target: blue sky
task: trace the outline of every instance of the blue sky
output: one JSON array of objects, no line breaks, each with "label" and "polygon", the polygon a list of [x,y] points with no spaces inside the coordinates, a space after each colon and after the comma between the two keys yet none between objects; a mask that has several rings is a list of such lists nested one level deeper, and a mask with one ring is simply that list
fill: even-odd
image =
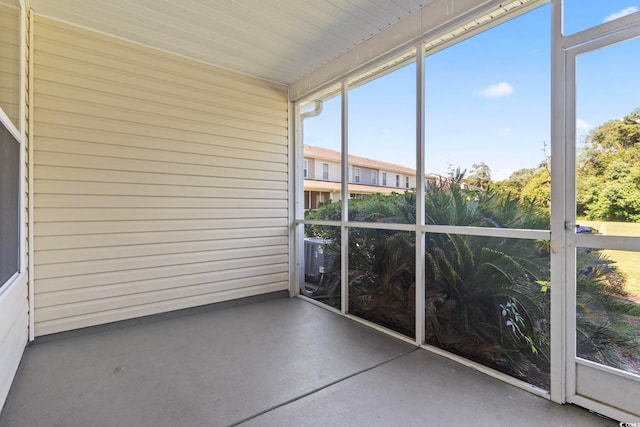
[{"label": "blue sky", "polygon": [[[550,6],[547,5],[426,58],[425,64],[426,128],[426,171],[445,175],[450,168],[471,169],[473,164],[483,162],[490,166],[494,180],[506,179],[514,170],[538,165],[549,152],[550,132]],[[410,65],[349,92],[349,153],[415,168],[415,64]],[[621,45],[586,54],[578,58],[578,132],[584,136],[591,128],[609,120],[619,118],[640,106],[640,91],[637,76],[640,65],[640,38]],[[565,0],[565,34],[569,34],[639,10],[640,0]],[[326,102],[321,116],[305,120],[305,143],[336,150],[340,149],[340,96]]]}]

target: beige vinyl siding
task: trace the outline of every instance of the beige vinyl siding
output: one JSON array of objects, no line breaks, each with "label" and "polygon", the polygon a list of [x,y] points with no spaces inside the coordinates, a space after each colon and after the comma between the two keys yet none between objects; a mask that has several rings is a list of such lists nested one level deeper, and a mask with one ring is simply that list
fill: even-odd
[{"label": "beige vinyl siding", "polygon": [[34,58],[35,93],[34,132],[35,239],[35,335],[39,335],[280,290],[288,289],[288,108],[286,87],[245,76],[38,16],[35,21]]},{"label": "beige vinyl siding", "polygon": [[0,107],[13,123],[16,128],[20,127],[18,118],[19,116],[19,101],[20,97],[19,78],[20,69],[19,62],[20,49],[19,44],[20,10],[18,7],[8,5],[0,3]]},{"label": "beige vinyl siding", "polygon": [[0,409],[2,408],[17,370],[28,339],[28,307],[26,275],[23,275],[22,278],[7,289],[0,296]]},{"label": "beige vinyl siding", "polygon": [[[0,290],[0,410],[5,401],[18,368],[28,339],[29,318],[27,273],[25,272],[12,284]],[[20,97],[19,60],[19,36],[20,32],[19,23],[19,9],[7,6],[0,2],[0,106],[16,126],[19,127],[19,101]],[[28,147],[26,143],[22,147],[26,151]],[[28,251],[27,244],[23,250]],[[25,189],[29,188],[25,182]],[[26,163],[29,157],[25,156]]]}]

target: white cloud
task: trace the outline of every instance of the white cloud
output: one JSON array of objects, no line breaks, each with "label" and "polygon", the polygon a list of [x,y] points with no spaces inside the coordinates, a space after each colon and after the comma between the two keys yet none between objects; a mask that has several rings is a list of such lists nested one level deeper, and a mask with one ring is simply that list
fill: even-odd
[{"label": "white cloud", "polygon": [[474,90],[474,95],[481,96],[489,99],[494,98],[506,96],[511,94],[514,92],[514,88],[509,84],[505,82],[501,82],[495,85],[491,85],[486,88],[482,90]]},{"label": "white cloud", "polygon": [[502,128],[498,130],[498,133],[501,135],[507,135],[511,133],[512,129],[508,127],[504,128]]},{"label": "white cloud", "polygon": [[639,11],[640,9],[636,6],[631,6],[614,13],[613,13],[605,18],[603,22],[608,22],[625,16]]},{"label": "white cloud", "polygon": [[579,118],[576,121],[576,129],[580,132],[585,132],[589,131],[592,127],[591,125],[584,120]]}]

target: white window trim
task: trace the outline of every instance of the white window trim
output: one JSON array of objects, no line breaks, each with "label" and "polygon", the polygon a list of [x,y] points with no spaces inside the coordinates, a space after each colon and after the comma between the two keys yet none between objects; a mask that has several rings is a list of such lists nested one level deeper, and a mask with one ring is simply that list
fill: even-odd
[{"label": "white window trim", "polygon": [[25,220],[25,193],[24,178],[25,174],[24,167],[24,135],[15,126],[0,106],[0,121],[17,141],[19,146],[19,160],[20,164],[19,171],[19,187],[18,191],[19,197],[18,207],[19,213],[19,223],[20,227],[19,234],[19,254],[18,271],[14,274],[5,282],[0,284],[0,296],[13,286],[22,276],[25,270],[25,228],[24,224]]},{"label": "white window trim", "polygon": [[[4,283],[0,283],[0,298],[7,294],[9,290],[21,281],[26,271],[26,193],[25,178],[26,174],[25,165],[26,116],[26,93],[25,89],[26,85],[26,42],[25,44],[26,32],[25,24],[27,18],[24,0],[19,0],[19,6],[20,10],[19,15],[19,35],[20,39],[19,48],[19,71],[20,75],[18,80],[19,90],[18,103],[19,101],[18,116],[18,123],[14,124],[9,118],[0,106],[0,121],[18,141],[19,147],[19,201],[18,205],[19,213],[19,256],[18,271]],[[33,332],[33,287],[29,285],[30,315],[30,336]],[[34,340],[31,336],[29,340]]]}]

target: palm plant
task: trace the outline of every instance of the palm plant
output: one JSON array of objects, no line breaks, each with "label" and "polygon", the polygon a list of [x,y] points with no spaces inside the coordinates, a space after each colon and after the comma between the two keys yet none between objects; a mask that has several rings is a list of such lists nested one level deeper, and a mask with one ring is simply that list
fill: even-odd
[{"label": "palm plant", "polygon": [[[537,365],[543,365],[548,355],[548,345],[545,339],[547,296],[535,282],[548,279],[548,257],[538,242],[472,236],[429,233],[427,237],[425,257],[426,265],[426,329],[428,342],[522,377]],[[412,233],[352,226],[349,230],[349,309],[351,313],[411,336],[415,334],[415,241]],[[463,190],[456,182],[427,187],[426,217],[427,223],[476,226],[522,226],[535,222],[516,202],[499,198],[490,191],[476,192]],[[415,223],[416,202],[415,193],[407,192],[403,194],[374,195],[349,202],[349,219],[374,222]],[[338,219],[341,211],[333,204],[322,204],[317,215],[325,219]],[[334,239],[335,227],[321,227],[322,237]]]},{"label": "palm plant", "polygon": [[[427,232],[425,255],[425,320],[426,342],[476,361],[545,388],[549,385],[549,247],[546,241]],[[365,227],[349,227],[348,271],[349,312],[409,336],[415,335],[415,233]],[[425,200],[425,219],[427,224],[509,228],[548,229],[549,215],[531,203],[491,190],[476,191],[463,189],[458,180],[428,185]],[[619,366],[629,343],[627,334],[615,328],[616,315],[602,319],[602,312],[621,313],[619,293],[621,278],[611,266],[602,273],[610,284],[605,292],[597,274],[579,279],[578,324],[578,349],[589,358]],[[416,193],[407,192],[403,194],[374,195],[349,202],[349,220],[385,223],[416,223]],[[332,250],[339,254],[339,227],[309,226],[308,231],[331,241]],[[340,203],[321,204],[315,216],[320,219],[340,219]],[[331,286],[323,297],[334,302],[339,298],[340,286]],[[338,261],[328,273],[336,282],[341,275]],[[596,254],[586,254],[592,263]],[[611,286],[612,278],[618,278],[615,286]]]},{"label": "palm plant", "polygon": [[[542,292],[539,284],[549,280],[549,256],[543,243],[528,240],[436,233],[428,233],[426,241],[426,305],[425,310],[427,342],[542,386],[548,385],[549,359],[548,330],[548,293]],[[544,228],[548,220],[529,208],[525,209],[517,200],[508,195],[500,195],[492,191],[466,191],[456,181],[443,184],[432,184],[427,187],[426,220],[430,224],[487,227]]]},{"label": "palm plant", "polygon": [[549,353],[547,323],[548,297],[536,282],[548,280],[548,258],[539,252],[535,242],[496,238],[461,235],[431,234],[427,238],[426,269],[426,303],[425,312],[426,339],[428,343],[464,356],[513,375],[543,385],[547,382]]},{"label": "palm plant", "polygon": [[353,199],[349,201],[349,220],[354,221],[415,224],[416,218],[416,192],[408,191],[403,193],[392,193],[388,195],[378,194],[370,195],[362,199]]},{"label": "palm plant", "polygon": [[349,279],[349,312],[409,336],[415,336],[415,240],[410,232],[380,232],[380,230],[369,230],[361,229],[359,235],[350,236]]},{"label": "palm plant", "polygon": [[640,348],[636,339],[640,333],[640,306],[625,299],[627,295],[624,289],[625,276],[619,272],[608,258],[599,252],[581,251],[577,257],[577,273],[576,338],[577,356],[623,370],[638,371],[628,364],[630,359],[635,367],[640,357]]}]

